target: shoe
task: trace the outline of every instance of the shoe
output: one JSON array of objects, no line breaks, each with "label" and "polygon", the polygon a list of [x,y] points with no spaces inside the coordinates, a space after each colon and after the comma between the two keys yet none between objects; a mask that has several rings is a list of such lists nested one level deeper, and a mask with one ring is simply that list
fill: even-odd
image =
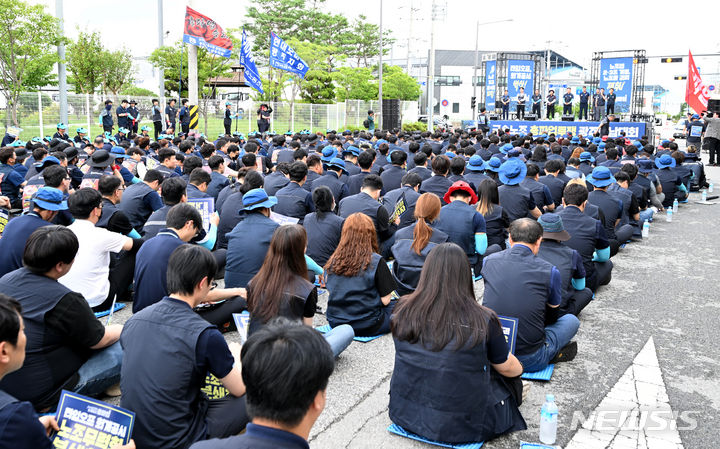
[{"label": "shoe", "polygon": [[105,390],[104,394],[110,397],[117,397],[121,396],[122,393],[120,388],[120,384],[119,383],[112,386]]},{"label": "shoe", "polygon": [[577,354],[577,341],[572,341],[562,348],[550,362],[551,363],[555,363],[568,362],[573,360]]}]

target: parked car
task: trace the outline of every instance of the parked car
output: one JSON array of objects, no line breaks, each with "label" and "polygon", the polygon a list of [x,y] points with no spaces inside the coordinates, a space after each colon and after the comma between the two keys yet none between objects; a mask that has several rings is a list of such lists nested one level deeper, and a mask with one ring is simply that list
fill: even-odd
[{"label": "parked car", "polygon": [[686,139],[687,137],[687,133],[686,135],[687,130],[685,124],[685,119],[680,119],[676,124],[673,131],[673,138],[677,138]]}]

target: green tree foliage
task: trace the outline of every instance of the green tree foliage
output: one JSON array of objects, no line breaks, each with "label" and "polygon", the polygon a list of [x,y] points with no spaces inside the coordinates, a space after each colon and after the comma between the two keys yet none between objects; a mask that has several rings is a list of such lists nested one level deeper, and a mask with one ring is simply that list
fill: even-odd
[{"label": "green tree foliage", "polygon": [[102,84],[104,92],[110,92],[116,96],[122,88],[132,83],[133,79],[133,67],[131,53],[127,50],[123,49],[116,51],[105,51],[100,62],[102,66]]},{"label": "green tree foliage", "polygon": [[157,93],[150,90],[132,85],[134,86],[126,86],[120,91],[120,95],[123,95],[129,97],[158,97]]},{"label": "green tree foliage", "polygon": [[397,99],[409,101],[415,101],[420,97],[422,90],[420,86],[414,78],[406,74],[400,66],[393,66],[383,65],[383,99]]},{"label": "green tree foliage", "polygon": [[102,44],[99,32],[95,32],[79,31],[77,39],[68,44],[66,54],[69,75],[68,80],[75,88],[75,93],[94,93],[103,80],[103,71],[102,58],[105,50]]},{"label": "green tree foliage", "polygon": [[371,68],[365,67],[339,67],[333,74],[336,85],[336,100],[343,101],[350,99],[354,99],[368,101],[378,99],[378,87]]},{"label": "green tree foliage", "polygon": [[53,65],[58,59],[55,46],[61,41],[56,19],[51,15],[46,13],[42,5],[30,5],[20,0],[0,0],[0,87],[10,108],[10,119],[14,125],[18,125],[17,116],[18,97],[22,91],[35,89],[54,82],[53,70]]}]

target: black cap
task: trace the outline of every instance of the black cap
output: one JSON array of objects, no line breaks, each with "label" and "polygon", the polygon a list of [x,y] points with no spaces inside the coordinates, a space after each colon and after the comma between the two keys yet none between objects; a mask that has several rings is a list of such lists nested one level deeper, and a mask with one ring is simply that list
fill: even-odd
[{"label": "black cap", "polygon": [[93,153],[88,161],[88,165],[92,167],[105,168],[112,164],[114,160],[110,155],[108,151],[104,150],[98,150]]}]

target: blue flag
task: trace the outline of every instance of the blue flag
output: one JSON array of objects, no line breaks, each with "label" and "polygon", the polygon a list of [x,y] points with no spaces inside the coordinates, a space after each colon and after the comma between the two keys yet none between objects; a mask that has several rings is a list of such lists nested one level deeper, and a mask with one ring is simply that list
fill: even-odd
[{"label": "blue flag", "polygon": [[242,42],[240,54],[240,63],[244,68],[244,77],[247,84],[262,94],[264,93],[261,80],[255,64],[255,61],[250,52],[250,44],[247,40],[246,33],[243,28]]},{"label": "blue flag", "polygon": [[303,78],[304,78],[308,68],[307,64],[300,58],[298,54],[273,32],[271,35],[270,60],[270,66],[296,74]]}]

